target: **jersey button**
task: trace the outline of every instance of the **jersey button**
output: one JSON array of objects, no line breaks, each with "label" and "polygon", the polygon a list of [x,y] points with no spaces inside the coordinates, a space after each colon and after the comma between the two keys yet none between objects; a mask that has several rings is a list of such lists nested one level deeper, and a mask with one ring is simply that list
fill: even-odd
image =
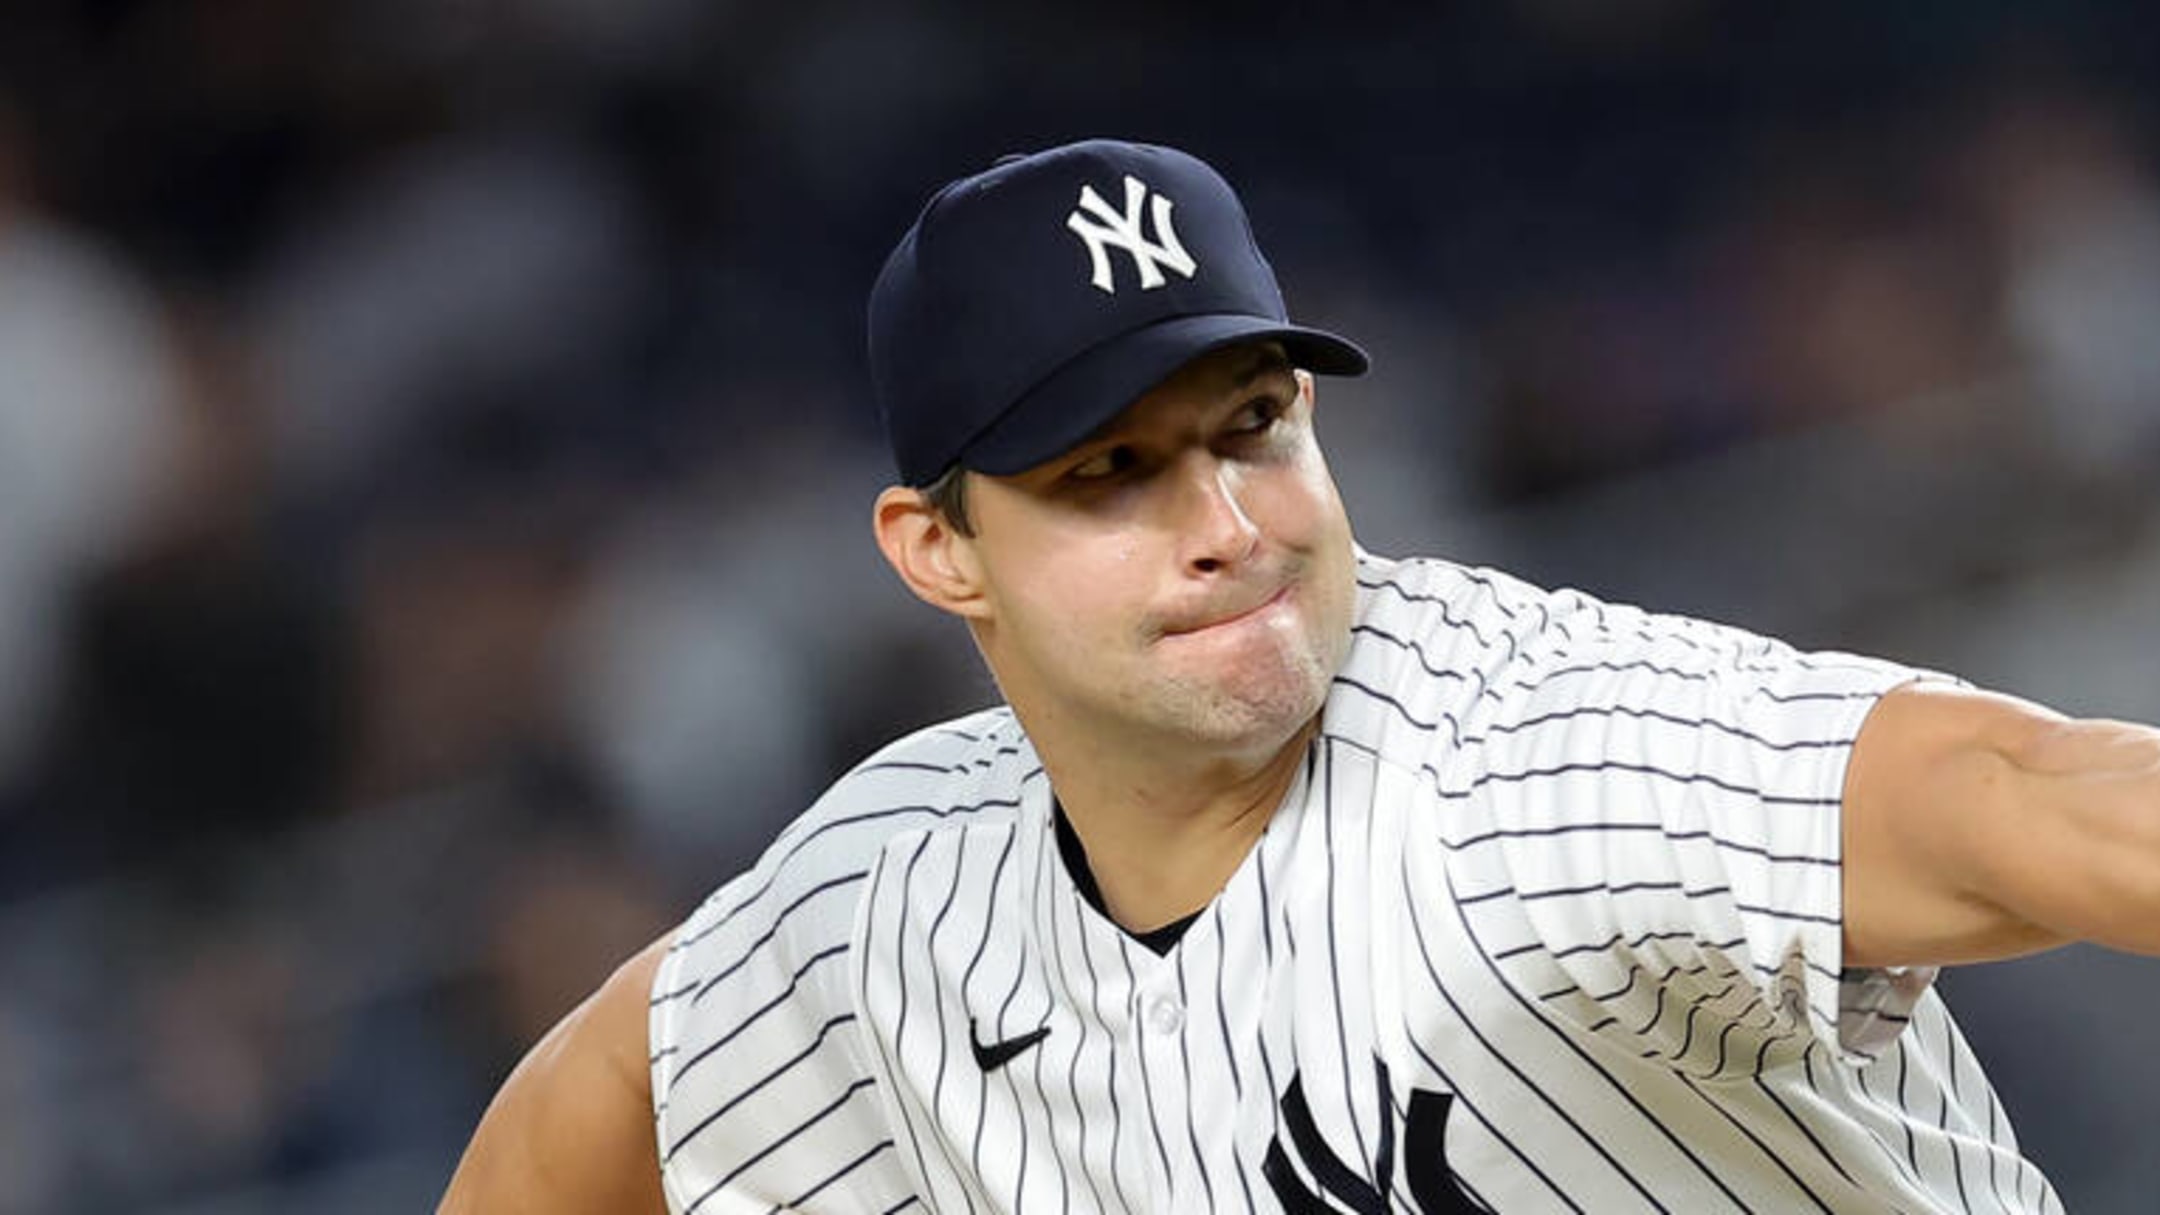
[{"label": "jersey button", "polygon": [[1147,1010],[1147,1023],[1153,1031],[1166,1036],[1175,1034],[1181,1029],[1184,1018],[1184,1011],[1176,1001],[1168,998],[1159,998],[1150,1004]]}]

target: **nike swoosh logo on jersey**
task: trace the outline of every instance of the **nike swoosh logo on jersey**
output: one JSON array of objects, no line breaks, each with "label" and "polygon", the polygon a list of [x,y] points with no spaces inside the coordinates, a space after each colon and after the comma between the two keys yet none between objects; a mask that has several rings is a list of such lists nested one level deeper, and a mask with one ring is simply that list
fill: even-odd
[{"label": "nike swoosh logo on jersey", "polygon": [[970,1019],[971,1046],[975,1060],[983,1072],[987,1073],[1004,1066],[1017,1056],[1043,1040],[1050,1032],[1050,1026],[1043,1026],[1021,1036],[987,1045],[982,1042],[977,1033],[975,1022]]}]

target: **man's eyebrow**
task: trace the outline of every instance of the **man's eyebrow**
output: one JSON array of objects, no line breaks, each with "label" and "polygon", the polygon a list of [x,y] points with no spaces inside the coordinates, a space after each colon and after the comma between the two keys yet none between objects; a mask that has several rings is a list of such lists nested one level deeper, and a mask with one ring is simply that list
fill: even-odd
[{"label": "man's eyebrow", "polygon": [[1256,352],[1253,362],[1234,378],[1234,387],[1244,388],[1263,375],[1275,372],[1288,372],[1292,370],[1292,364],[1282,352],[1273,348],[1265,348]]},{"label": "man's eyebrow", "polygon": [[[1270,373],[1291,373],[1295,368],[1284,353],[1271,347],[1257,350],[1250,364],[1233,377],[1233,389],[1240,390],[1248,387],[1256,380]],[[1081,439],[1070,446],[1059,458],[1073,456],[1121,435],[1130,421],[1128,412],[1122,411],[1100,424]]]}]

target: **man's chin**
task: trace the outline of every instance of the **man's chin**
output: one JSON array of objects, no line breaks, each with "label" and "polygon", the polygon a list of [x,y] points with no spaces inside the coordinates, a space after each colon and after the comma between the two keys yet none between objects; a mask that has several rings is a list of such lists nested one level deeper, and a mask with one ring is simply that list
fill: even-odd
[{"label": "man's chin", "polygon": [[1183,683],[1164,698],[1166,724],[1203,745],[1226,750],[1271,751],[1289,743],[1317,716],[1325,700],[1327,681],[1308,671],[1277,670],[1259,679],[1248,678],[1201,688]]}]

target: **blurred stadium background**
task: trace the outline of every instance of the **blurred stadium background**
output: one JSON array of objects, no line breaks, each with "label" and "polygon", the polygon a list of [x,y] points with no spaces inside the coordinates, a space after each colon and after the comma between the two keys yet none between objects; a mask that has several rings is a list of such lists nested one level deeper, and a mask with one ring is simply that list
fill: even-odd
[{"label": "blurred stadium background", "polygon": [[[660,0],[101,0],[12,6],[0,28],[0,1212],[217,1214],[429,1210],[488,1094],[524,1048],[628,951],[681,916],[852,758],[899,730],[991,699],[960,631],[904,597],[867,540],[868,503],[884,472],[860,355],[861,299],[885,249],[935,184],[1004,152],[1104,132],[1187,144],[1240,182],[1298,313],[1363,338],[1378,372],[1328,389],[1321,424],[1367,547],[1438,552],[1615,597],[1942,668],[2084,713],[2160,718],[2160,16],[2137,2],[1750,5],[1699,0],[1522,0],[1476,5],[1096,2],[1077,6]],[[2026,1139],[2076,1212],[2152,1212],[2160,1198],[2160,965],[2081,949],[1944,980]]]}]

